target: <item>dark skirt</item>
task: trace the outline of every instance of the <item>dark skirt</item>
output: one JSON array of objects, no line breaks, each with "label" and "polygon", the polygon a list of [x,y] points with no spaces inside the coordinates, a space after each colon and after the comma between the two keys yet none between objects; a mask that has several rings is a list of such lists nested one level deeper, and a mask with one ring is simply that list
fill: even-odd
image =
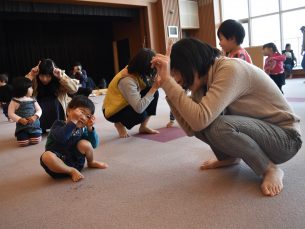
[{"label": "dark skirt", "polygon": [[40,126],[43,132],[43,133],[48,129],[50,129],[53,124],[55,120],[65,120],[65,114],[61,104],[60,103],[57,98],[58,97],[45,97],[38,99],[37,100],[42,110],[42,115],[40,118]]}]

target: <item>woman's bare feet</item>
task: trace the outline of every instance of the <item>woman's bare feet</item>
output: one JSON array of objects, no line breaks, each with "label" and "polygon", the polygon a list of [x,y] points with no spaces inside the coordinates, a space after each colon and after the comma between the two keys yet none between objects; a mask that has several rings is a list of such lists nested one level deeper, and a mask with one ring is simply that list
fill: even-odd
[{"label": "woman's bare feet", "polygon": [[92,168],[105,169],[109,166],[105,163],[96,161],[91,161],[93,162],[88,162],[88,167]]},{"label": "woman's bare feet", "polygon": [[148,126],[143,126],[141,125],[139,129],[139,133],[146,134],[156,134],[161,133],[159,131],[146,127]]},{"label": "woman's bare feet", "polygon": [[211,159],[203,162],[201,166],[200,167],[201,170],[214,169],[222,167],[230,166],[233,165],[241,163],[239,158],[230,158],[232,159],[224,160],[220,161],[216,159]]},{"label": "woman's bare feet", "polygon": [[264,175],[263,182],[261,186],[262,193],[267,196],[272,196],[270,197],[277,195],[282,191],[283,187],[283,180],[284,174],[283,170],[282,170],[275,165],[273,164],[271,164],[267,170]]},{"label": "woman's bare feet", "polygon": [[72,182],[77,182],[84,178],[84,177],[77,169],[73,168],[72,168],[70,173],[71,179],[74,181]]},{"label": "woman's bare feet", "polygon": [[114,124],[119,134],[120,139],[121,138],[125,138],[129,137],[129,135],[126,129],[126,127],[121,123],[119,122]]}]

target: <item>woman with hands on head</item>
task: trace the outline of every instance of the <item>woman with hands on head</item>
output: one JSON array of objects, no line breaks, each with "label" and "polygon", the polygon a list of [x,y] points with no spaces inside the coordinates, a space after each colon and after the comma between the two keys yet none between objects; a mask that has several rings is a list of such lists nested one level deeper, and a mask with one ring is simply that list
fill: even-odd
[{"label": "woman with hands on head", "polygon": [[65,114],[68,102],[71,100],[68,96],[68,94],[73,94],[77,92],[78,82],[66,75],[64,70],[57,68],[53,60],[49,59],[43,59],[25,76],[33,81],[33,95],[37,100],[42,109],[42,115],[40,118],[40,122],[43,133],[48,129],[50,129],[52,125],[55,120],[66,120],[66,114]]},{"label": "woman with hands on head", "polygon": [[[152,60],[153,66],[157,68],[159,85],[166,93],[166,98],[177,121],[189,136],[194,136],[210,145],[217,159],[213,159],[203,162],[200,169],[210,169],[237,164],[242,159],[258,176],[262,176],[261,192],[267,196],[274,196],[280,193],[283,188],[283,170],[277,166],[291,159],[298,151],[302,144],[300,133],[299,119],[295,114],[277,87],[264,71],[242,60],[220,57],[220,51],[201,41],[190,38],[181,40],[174,44],[171,51],[170,57],[158,54]],[[192,91],[192,100],[184,93],[184,88]]]},{"label": "woman with hands on head", "polygon": [[149,134],[155,134],[160,133],[156,130],[152,129],[147,126],[150,116],[156,115],[156,109],[159,95],[158,92],[159,85],[154,80],[157,71],[151,67],[151,60],[155,54],[152,50],[144,48],[139,51],[131,60],[128,65],[115,76],[110,83],[107,92],[103,105],[103,113],[106,119],[114,124],[118,132],[120,138],[130,137],[126,129],[130,129],[135,125],[140,124],[139,131],[140,133]]}]

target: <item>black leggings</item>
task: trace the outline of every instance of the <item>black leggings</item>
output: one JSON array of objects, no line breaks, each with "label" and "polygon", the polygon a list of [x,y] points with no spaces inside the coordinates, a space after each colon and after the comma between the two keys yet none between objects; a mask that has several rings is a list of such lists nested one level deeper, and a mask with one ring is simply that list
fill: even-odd
[{"label": "black leggings", "polygon": [[[136,125],[141,123],[149,116],[156,115],[156,110],[158,101],[159,93],[157,90],[154,95],[154,98],[148,106],[142,113],[138,113],[129,105],[117,113],[112,116],[108,118],[105,119],[113,123],[121,122],[127,129],[130,129]],[[144,97],[150,89],[150,87],[148,87],[140,92],[142,98],[143,97]],[[104,117],[105,115],[104,111],[103,109]]]},{"label": "black leggings", "polygon": [[282,86],[285,85],[285,73],[280,73],[282,74],[273,75],[271,74],[269,75],[271,78],[276,84],[282,93],[283,94],[284,94],[282,90]]}]

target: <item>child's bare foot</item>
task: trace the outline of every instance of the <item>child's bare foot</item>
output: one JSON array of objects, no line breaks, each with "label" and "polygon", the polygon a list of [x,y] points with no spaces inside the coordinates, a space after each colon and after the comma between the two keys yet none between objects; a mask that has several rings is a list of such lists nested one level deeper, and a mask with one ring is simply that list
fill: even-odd
[{"label": "child's bare foot", "polygon": [[72,177],[73,182],[77,182],[84,178],[84,177],[77,169],[73,168],[70,173],[71,179]]},{"label": "child's bare foot", "polygon": [[88,167],[92,168],[105,169],[109,166],[105,163],[96,161],[92,161],[92,162],[89,163],[88,161]]},{"label": "child's bare foot", "polygon": [[119,134],[120,139],[121,138],[125,138],[129,137],[129,134],[128,134],[126,129],[124,125],[121,123],[119,122],[114,124]]},{"label": "child's bare foot", "polygon": [[159,131],[149,128],[145,126],[140,126],[139,131],[139,133],[146,134],[156,134],[161,133]]},{"label": "child's bare foot", "polygon": [[230,158],[232,159],[224,160],[220,161],[216,159],[211,159],[203,162],[201,166],[200,167],[201,170],[214,169],[222,167],[230,166],[233,165],[241,163],[239,158]]},{"label": "child's bare foot", "polygon": [[171,121],[167,123],[166,127],[169,128],[173,127],[174,123],[175,122],[171,120]]},{"label": "child's bare foot", "polygon": [[273,165],[269,167],[264,175],[263,184],[262,182],[261,189],[263,194],[267,196],[272,196],[270,197],[277,195],[282,191],[283,187],[283,179],[284,173],[281,169],[274,165]]}]

